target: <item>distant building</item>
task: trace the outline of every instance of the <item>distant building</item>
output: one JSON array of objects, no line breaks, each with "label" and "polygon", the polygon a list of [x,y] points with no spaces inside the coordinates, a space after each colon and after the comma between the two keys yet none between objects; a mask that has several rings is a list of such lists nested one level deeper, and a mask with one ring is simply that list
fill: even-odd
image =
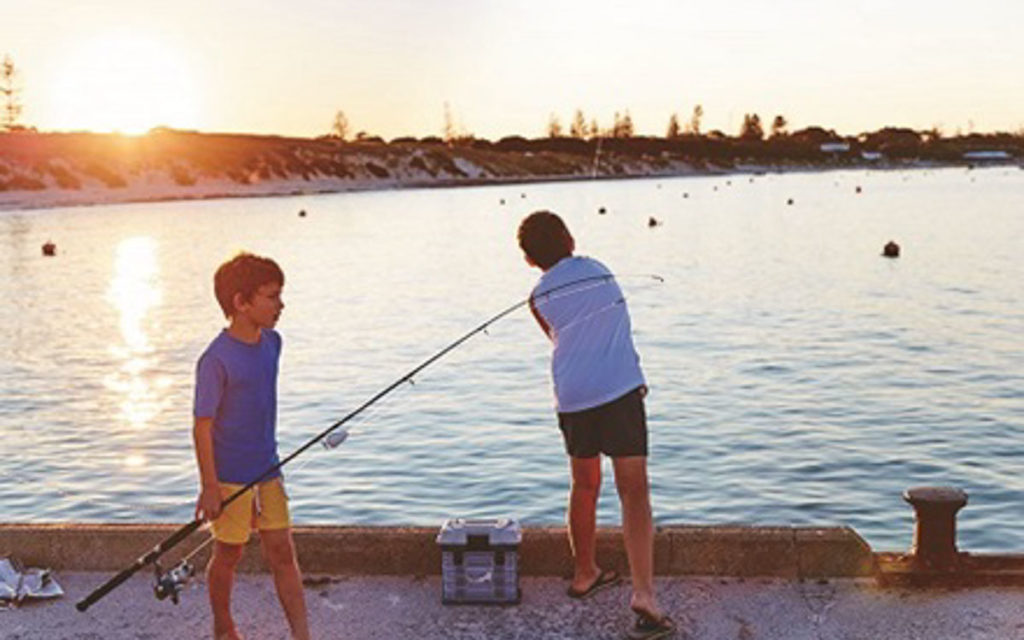
[{"label": "distant building", "polygon": [[1013,160],[1009,152],[1002,150],[978,150],[976,151],[968,151],[963,154],[963,159],[974,162],[1003,162]]},{"label": "distant building", "polygon": [[828,142],[820,144],[820,148],[821,152],[826,153],[846,153],[850,151],[850,144],[846,142]]},{"label": "distant building", "polygon": [[822,142],[820,147],[822,154],[847,154],[850,150],[850,142]]}]

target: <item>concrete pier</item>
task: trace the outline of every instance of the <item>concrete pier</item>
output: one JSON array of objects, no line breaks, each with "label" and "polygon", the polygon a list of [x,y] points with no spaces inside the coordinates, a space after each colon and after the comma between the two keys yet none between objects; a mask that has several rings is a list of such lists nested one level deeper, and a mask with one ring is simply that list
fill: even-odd
[{"label": "concrete pier", "polygon": [[[655,579],[662,604],[680,628],[674,640],[944,640],[1019,639],[1024,637],[1024,602],[1020,590],[984,589],[926,591],[877,589],[872,579],[790,580],[775,578],[747,578],[672,576]],[[342,576],[310,584],[304,590],[314,639],[325,640],[621,640],[633,619],[628,608],[630,589],[627,583],[582,602],[565,597],[566,580],[555,577],[523,577],[523,603],[509,607],[445,606],[440,603],[440,576]],[[151,575],[138,574],[87,611],[79,614],[72,604],[109,577],[109,573],[60,572],[57,576],[67,595],[58,601],[33,603],[16,610],[0,611],[0,638],[6,640],[171,640],[211,638],[212,625],[205,581],[200,577],[183,591],[180,606],[153,598]],[[241,574],[236,580],[233,601],[234,617],[245,640],[285,640],[289,634],[269,574]]]},{"label": "concrete pier", "polygon": [[[681,629],[676,637],[697,640],[741,639],[832,640],[859,638],[963,640],[981,638],[1024,638],[1024,600],[1019,589],[995,588],[923,591],[901,588],[880,588],[873,575],[879,556],[850,528],[672,526],[660,528],[656,535],[656,583],[662,604]],[[306,579],[305,594],[315,638],[458,640],[526,639],[595,640],[622,638],[631,621],[628,582],[582,602],[565,597],[570,554],[563,528],[526,528],[521,548],[523,600],[518,606],[442,606],[436,528],[350,527],[298,527],[295,535]],[[210,637],[211,622],[205,582],[201,574],[182,591],[180,606],[153,597],[153,570],[144,569],[83,614],[72,605],[178,528],[166,525],[77,525],[0,525],[0,555],[14,555],[30,566],[53,568],[66,594],[60,600],[29,603],[16,610],[0,611],[0,636],[3,640],[143,638],[158,640]],[[254,539],[235,587],[232,610],[246,640],[287,638],[287,627]],[[598,550],[603,565],[626,568],[618,530],[601,530]],[[168,555],[165,567],[205,540],[199,533]]]}]

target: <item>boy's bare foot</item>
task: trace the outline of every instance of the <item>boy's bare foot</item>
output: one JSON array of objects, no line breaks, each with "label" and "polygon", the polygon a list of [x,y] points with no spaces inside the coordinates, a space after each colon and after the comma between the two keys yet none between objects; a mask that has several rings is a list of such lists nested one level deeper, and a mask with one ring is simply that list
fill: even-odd
[{"label": "boy's bare foot", "polygon": [[570,588],[577,591],[584,591],[600,578],[603,572],[596,564],[591,570],[584,570],[576,569],[570,584]]},{"label": "boy's bare foot", "polygon": [[577,581],[574,580],[566,592],[568,596],[575,599],[585,599],[601,591],[621,583],[621,576],[615,570],[602,570],[597,577],[584,584],[586,585],[578,588]]},{"label": "boy's bare foot", "polygon": [[215,633],[215,640],[244,640],[240,634],[238,633],[236,629],[232,628],[230,630],[218,633]]},{"label": "boy's bare foot", "polygon": [[652,620],[659,620],[665,617],[664,612],[659,608],[655,602],[647,600],[641,600],[634,595],[631,601],[630,607],[633,612],[639,616],[643,616]]},{"label": "boy's bare foot", "polygon": [[659,619],[649,618],[645,613],[638,613],[637,618],[632,628],[627,632],[626,637],[629,640],[658,640],[675,635],[676,631],[676,627],[673,621],[666,614]]}]

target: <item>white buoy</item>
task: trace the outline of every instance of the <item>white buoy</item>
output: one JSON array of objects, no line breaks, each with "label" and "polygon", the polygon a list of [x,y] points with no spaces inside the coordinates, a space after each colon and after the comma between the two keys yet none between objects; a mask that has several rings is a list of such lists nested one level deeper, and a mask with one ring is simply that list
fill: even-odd
[{"label": "white buoy", "polygon": [[334,449],[341,444],[347,439],[349,432],[344,429],[340,429],[333,432],[324,439],[322,443],[325,449]]}]

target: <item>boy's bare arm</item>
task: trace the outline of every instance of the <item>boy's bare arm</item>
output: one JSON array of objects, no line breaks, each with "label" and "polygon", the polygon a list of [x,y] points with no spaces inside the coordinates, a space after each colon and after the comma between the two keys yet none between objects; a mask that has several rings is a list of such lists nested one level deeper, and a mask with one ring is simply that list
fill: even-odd
[{"label": "boy's bare arm", "polygon": [[193,436],[197,460],[200,474],[201,490],[196,506],[195,517],[213,520],[219,516],[221,508],[221,499],[219,483],[216,473],[213,450],[212,430],[213,426],[213,418],[205,417],[196,417],[194,421]]},{"label": "boy's bare arm", "polygon": [[529,306],[530,310],[541,329],[549,338],[553,338],[550,327],[540,314],[535,305],[533,299],[530,299]]}]

